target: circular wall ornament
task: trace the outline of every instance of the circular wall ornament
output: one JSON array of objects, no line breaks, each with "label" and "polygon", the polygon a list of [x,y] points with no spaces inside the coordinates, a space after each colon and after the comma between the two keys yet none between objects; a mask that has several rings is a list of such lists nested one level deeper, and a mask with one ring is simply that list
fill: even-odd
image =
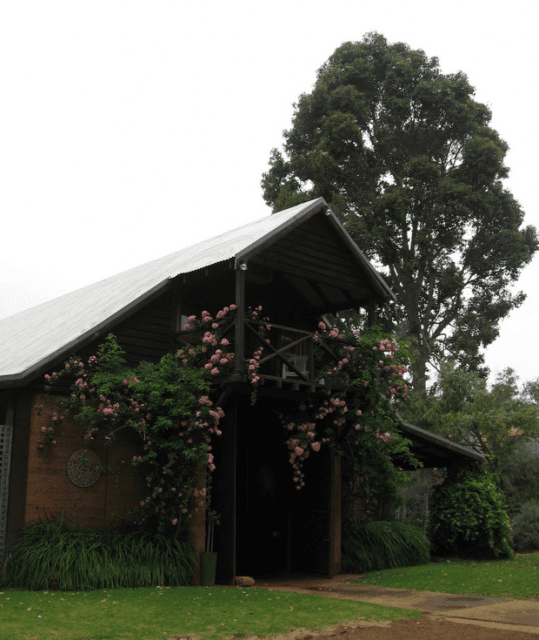
[{"label": "circular wall ornament", "polygon": [[88,487],[94,484],[98,479],[100,475],[100,461],[98,457],[93,451],[86,449],[80,449],[72,454],[68,462],[67,468],[67,472],[70,479],[76,486],[83,487]]}]

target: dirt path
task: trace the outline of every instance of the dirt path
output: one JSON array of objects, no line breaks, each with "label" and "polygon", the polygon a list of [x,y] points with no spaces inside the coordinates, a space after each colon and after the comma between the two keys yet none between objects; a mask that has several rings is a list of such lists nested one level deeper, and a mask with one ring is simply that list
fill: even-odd
[{"label": "dirt path", "polygon": [[408,640],[534,640],[539,634],[539,627],[520,627],[516,629],[510,625],[506,625],[476,621],[466,621],[459,619],[451,619],[439,614],[424,614],[421,618],[379,623],[366,623],[360,621],[323,629],[317,632],[299,629],[284,636],[277,636],[275,640]]},{"label": "dirt path", "polygon": [[[343,582],[354,576],[340,576],[334,580],[292,579],[269,581],[255,586],[279,590],[316,593],[321,596],[366,601],[393,606],[418,609],[423,612],[420,618],[388,622],[371,622],[356,620],[318,630],[297,629],[285,635],[276,636],[275,640],[423,640],[532,640],[539,639],[539,605],[535,602],[485,598],[483,602],[471,602],[466,612],[445,610],[444,595],[425,592],[406,592],[402,590],[384,590],[380,593],[370,593],[374,588],[359,588],[348,591]],[[453,595],[449,600],[457,600]]]}]

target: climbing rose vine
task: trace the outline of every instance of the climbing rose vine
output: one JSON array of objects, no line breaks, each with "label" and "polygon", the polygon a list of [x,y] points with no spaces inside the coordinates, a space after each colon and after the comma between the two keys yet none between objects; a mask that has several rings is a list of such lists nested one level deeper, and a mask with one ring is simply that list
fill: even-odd
[{"label": "climbing rose vine", "polygon": [[321,322],[315,335],[315,362],[318,366],[320,380],[327,384],[319,386],[309,402],[302,402],[293,411],[280,415],[287,435],[287,444],[295,482],[298,489],[305,485],[304,464],[307,458],[328,445],[343,461],[343,470],[348,479],[349,492],[363,501],[365,518],[374,517],[376,508],[381,502],[398,500],[397,490],[399,485],[407,482],[406,476],[392,461],[398,459],[410,466],[419,466],[410,453],[410,442],[403,437],[398,427],[400,422],[397,413],[407,399],[408,386],[404,378],[407,371],[407,346],[400,346],[374,328],[365,332],[360,336],[354,331],[341,332],[338,327],[329,328]]},{"label": "climbing rose vine", "polygon": [[[88,358],[72,357],[58,370],[44,376],[49,395],[50,424],[41,428],[42,446],[45,450],[55,445],[57,428],[70,416],[85,429],[85,438],[90,443],[98,438],[112,444],[122,429],[130,428],[138,432],[142,445],[140,454],[127,463],[144,468],[147,492],[132,515],[135,522],[148,525],[162,532],[174,530],[178,533],[182,522],[190,517],[189,509],[204,503],[207,491],[201,480],[201,469],[206,467],[208,482],[215,467],[211,439],[220,436],[224,411],[218,404],[221,389],[218,383],[234,370],[233,346],[235,305],[229,305],[213,316],[207,311],[189,317],[183,336],[185,343],[176,353],[165,355],[158,364],[143,362],[134,369],[127,365],[123,352],[111,334],[97,352]],[[355,473],[365,473],[365,465],[359,470],[353,460],[361,457],[361,451],[372,450],[370,457],[390,462],[390,455],[407,454],[407,445],[397,430],[396,412],[406,396],[407,386],[403,379],[405,351],[386,337],[372,331],[359,337],[353,333],[343,334],[321,322],[313,338],[314,364],[319,383],[309,402],[302,401],[291,411],[283,411],[281,415],[295,486],[299,489],[306,483],[302,465],[309,456],[328,446],[337,454],[350,459]],[[260,368],[271,331],[270,319],[262,317],[262,307],[249,311],[249,318],[258,328],[261,343],[245,362],[245,376],[255,390],[260,383]],[[58,391],[69,384],[69,394],[58,396]]]}]

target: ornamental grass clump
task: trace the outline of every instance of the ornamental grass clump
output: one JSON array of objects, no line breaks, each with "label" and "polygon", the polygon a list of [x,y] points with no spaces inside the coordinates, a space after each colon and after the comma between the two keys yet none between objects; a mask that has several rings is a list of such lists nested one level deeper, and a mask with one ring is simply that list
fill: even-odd
[{"label": "ornamental grass clump", "polygon": [[430,544],[428,540],[418,528],[413,525],[401,522],[382,521],[358,522],[349,518],[343,522],[342,543],[342,568],[344,572],[360,573],[427,563],[429,559]]},{"label": "ornamental grass clump", "polygon": [[8,561],[5,580],[11,587],[32,590],[47,589],[51,586],[65,590],[113,588],[124,587],[134,588],[154,585],[185,586],[190,584],[195,559],[191,543],[168,537],[136,531],[103,531],[91,528],[69,527],[62,519],[58,521],[47,521],[26,527],[23,535]]}]

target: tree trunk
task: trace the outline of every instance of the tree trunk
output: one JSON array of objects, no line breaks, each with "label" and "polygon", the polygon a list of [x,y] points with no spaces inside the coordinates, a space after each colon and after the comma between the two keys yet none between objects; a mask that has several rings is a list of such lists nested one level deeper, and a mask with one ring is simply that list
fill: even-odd
[{"label": "tree trunk", "polygon": [[413,376],[413,387],[414,391],[423,392],[426,390],[426,381],[427,371],[428,351],[424,346],[419,345],[412,348],[412,355],[413,363],[411,368]]}]

